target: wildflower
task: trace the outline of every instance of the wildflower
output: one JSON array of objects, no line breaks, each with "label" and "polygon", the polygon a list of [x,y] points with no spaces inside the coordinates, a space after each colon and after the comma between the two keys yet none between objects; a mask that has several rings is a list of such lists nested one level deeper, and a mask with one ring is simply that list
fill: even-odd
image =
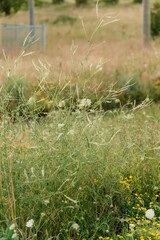
[{"label": "wildflower", "polygon": [[144,232],[146,232],[148,231],[144,228],[142,228],[143,233]]},{"label": "wildflower", "polygon": [[130,229],[131,228],[134,228],[135,226],[135,224],[129,224]]},{"label": "wildflower", "polygon": [[58,124],[58,128],[63,128],[65,125],[66,124]]},{"label": "wildflower", "polygon": [[116,102],[114,103],[120,103],[120,100],[116,98],[114,101]]},{"label": "wildflower", "polygon": [[12,235],[12,239],[17,239],[18,237],[18,236],[16,232]]},{"label": "wildflower", "polygon": [[92,102],[90,101],[92,100],[84,98],[80,100],[79,101],[78,108],[81,109],[88,107],[90,107]]},{"label": "wildflower", "polygon": [[71,227],[71,228],[77,232],[79,231],[80,227],[77,223],[73,223]]},{"label": "wildflower", "polygon": [[126,236],[130,237],[132,235],[129,233],[127,233]]},{"label": "wildflower", "polygon": [[48,199],[46,199],[45,201],[44,199],[44,204],[47,205],[50,203]]},{"label": "wildflower", "polygon": [[9,230],[14,230],[16,227],[17,226],[13,223],[14,224],[10,225]]},{"label": "wildflower", "polygon": [[129,120],[134,118],[134,114],[127,114],[123,117],[128,120]]},{"label": "wildflower", "polygon": [[65,107],[65,101],[63,100],[59,102],[58,107],[61,108]]},{"label": "wildflower", "polygon": [[26,223],[26,227],[31,228],[32,228],[34,224],[34,220],[32,219],[31,219]]},{"label": "wildflower", "polygon": [[94,183],[97,183],[98,181],[98,179],[94,178]]},{"label": "wildflower", "polygon": [[145,213],[145,217],[151,220],[155,215],[155,213],[153,209],[148,209]]},{"label": "wildflower", "polygon": [[44,170],[44,166],[43,165],[41,172],[43,178],[45,174]]},{"label": "wildflower", "polygon": [[34,169],[35,168],[31,167],[31,173],[34,174]]},{"label": "wildflower", "polygon": [[41,214],[42,219],[45,215],[46,217],[46,215],[43,211]]},{"label": "wildflower", "polygon": [[117,233],[117,237],[121,239],[124,237],[122,236],[118,234]]},{"label": "wildflower", "polygon": [[144,240],[144,237],[142,236],[140,236],[140,240]]}]

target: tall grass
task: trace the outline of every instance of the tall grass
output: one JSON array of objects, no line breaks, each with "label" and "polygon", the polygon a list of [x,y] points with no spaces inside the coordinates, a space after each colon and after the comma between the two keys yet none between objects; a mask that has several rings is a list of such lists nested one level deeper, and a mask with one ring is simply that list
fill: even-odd
[{"label": "tall grass", "polygon": [[[152,239],[156,240],[160,238],[160,230],[159,207],[160,195],[159,134],[159,106],[149,106],[151,102],[146,98],[148,93],[145,89],[143,96],[138,84],[140,79],[150,79],[157,68],[158,57],[147,60],[143,56],[152,56],[152,52],[144,50],[139,54],[140,44],[132,46],[121,42],[113,45],[105,45],[111,48],[109,53],[113,58],[111,64],[103,58],[99,60],[99,53],[92,40],[98,35],[98,43],[102,36],[97,34],[100,28],[105,25],[103,14],[97,8],[96,23],[94,30],[90,33],[91,21],[87,26],[81,21],[88,42],[79,49],[74,41],[71,47],[70,56],[66,50],[69,46],[65,45],[63,49],[65,57],[63,61],[55,60],[59,64],[54,73],[48,61],[37,60],[33,59],[32,71],[29,72],[31,65],[27,67],[31,57],[24,52],[16,60],[5,57],[5,63],[3,60],[3,85],[1,85],[0,128],[0,210],[0,238],[8,240],[13,239],[29,240],[38,239],[44,240],[55,239],[60,240],[117,239]],[[118,104],[119,110],[108,111],[112,104]],[[49,44],[49,58],[54,55]],[[126,58],[129,49],[133,53],[130,58]],[[138,91],[139,101],[135,102],[135,95]],[[121,103],[132,106],[128,108],[122,107]],[[157,83],[157,95],[159,100],[159,92]],[[86,9],[81,12],[86,15]],[[132,8],[137,10],[137,5]],[[123,49],[118,50],[123,44]],[[40,118],[43,114],[46,118]],[[120,6],[120,11],[124,12]],[[124,16],[128,14],[126,10]]]},{"label": "tall grass", "polygon": [[[44,120],[38,123],[33,121],[28,124],[20,121],[13,125],[5,119],[1,122],[0,140],[1,150],[0,156],[1,176],[0,188],[1,194],[1,212],[0,216],[1,226],[0,235],[6,239],[10,240],[14,230],[9,230],[10,225],[14,223],[18,239],[96,239],[100,238],[109,239],[119,239],[118,235],[128,240],[132,234],[134,239],[141,237],[155,239],[159,239],[159,209],[158,204],[160,196],[159,191],[160,182],[159,169],[159,138],[157,132],[159,128],[159,110],[152,106],[138,112],[134,111],[128,112],[100,114],[89,114],[85,112],[71,114],[64,110],[53,112]],[[155,217],[149,221],[145,216],[145,212],[150,208],[155,210]],[[27,227],[26,222],[31,219],[35,220],[32,228]],[[134,232],[129,228],[130,224],[135,224]]]}]

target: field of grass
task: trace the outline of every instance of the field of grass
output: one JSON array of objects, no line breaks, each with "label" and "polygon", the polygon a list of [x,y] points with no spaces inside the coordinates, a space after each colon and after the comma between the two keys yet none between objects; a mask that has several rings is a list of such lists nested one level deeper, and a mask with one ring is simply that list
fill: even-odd
[{"label": "field of grass", "polygon": [[[141,33],[141,8],[140,4],[134,5],[126,0],[115,6],[105,6],[101,3],[97,11],[94,5],[77,8],[71,2],[55,6],[48,3],[42,8],[36,8],[36,23],[46,23],[47,33],[47,44],[46,49],[29,49],[21,54],[21,50],[10,49],[0,54],[0,80],[1,84],[0,93],[0,224],[0,240],[9,240],[13,239],[22,240],[117,240],[121,239],[130,240],[160,240],[160,112],[159,105],[152,103],[152,97],[155,102],[160,101],[159,74],[159,39],[153,40],[149,49],[143,48]],[[0,23],[28,23],[28,15],[27,11],[22,11],[8,17],[1,17]]]},{"label": "field of grass", "polygon": [[[23,60],[19,62],[13,72],[15,74],[23,74],[27,79],[32,81],[36,78],[31,59],[36,62],[40,59],[45,59],[51,66],[51,72],[50,81],[57,79],[61,81],[66,80],[66,76],[75,81],[80,81],[84,82],[86,75],[78,75],[79,72],[89,71],[91,66],[94,67],[101,63],[103,68],[102,72],[104,77],[98,81],[117,81],[117,74],[124,78],[136,78],[141,81],[151,81],[159,75],[159,62],[160,58],[159,49],[159,40],[153,41],[150,49],[143,48],[142,41],[142,8],[140,4],[134,4],[130,1],[125,1],[121,0],[119,5],[115,6],[105,6],[100,3],[98,15],[97,17],[95,4],[85,7],[76,8],[73,3],[66,3],[60,6],[50,5],[46,5],[45,7],[36,9],[36,24],[45,23],[47,32],[47,45],[45,50],[36,50],[32,57],[27,55]],[[0,23],[9,23],[28,24],[28,11],[21,11],[7,18],[2,16],[0,19]],[[91,40],[91,37],[102,19],[106,25],[99,28]],[[18,56],[19,52],[14,53],[14,49],[10,49],[8,53],[6,49],[7,56]],[[6,64],[2,52],[0,62],[1,66]],[[3,72],[1,71],[0,76],[1,81],[4,79]],[[13,67],[8,63],[7,64],[13,71]]]},{"label": "field of grass", "polygon": [[[160,198],[160,146],[159,132],[160,128],[159,106],[147,106],[141,109],[128,111],[100,113],[88,113],[84,111],[71,113],[64,110],[52,112],[44,119],[39,122],[32,121],[26,122],[19,118],[14,125],[5,116],[0,126],[1,130],[0,146],[1,172],[0,184],[1,198],[0,203],[1,207],[0,218],[0,236],[8,240],[16,233],[15,239],[76,239],[153,239],[158,240],[160,236],[159,202]],[[147,209],[154,209],[155,216],[150,218],[144,217]],[[26,223],[33,218],[33,227],[27,227]],[[8,228],[15,224],[14,232]]]}]

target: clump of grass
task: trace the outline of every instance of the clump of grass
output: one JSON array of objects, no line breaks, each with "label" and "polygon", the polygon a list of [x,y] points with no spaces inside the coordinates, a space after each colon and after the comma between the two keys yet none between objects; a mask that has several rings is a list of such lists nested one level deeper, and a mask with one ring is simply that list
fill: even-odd
[{"label": "clump of grass", "polygon": [[64,15],[59,15],[61,16],[57,17],[58,18],[54,20],[53,23],[54,25],[59,24],[72,24],[70,25],[74,24],[77,19],[76,17]]}]

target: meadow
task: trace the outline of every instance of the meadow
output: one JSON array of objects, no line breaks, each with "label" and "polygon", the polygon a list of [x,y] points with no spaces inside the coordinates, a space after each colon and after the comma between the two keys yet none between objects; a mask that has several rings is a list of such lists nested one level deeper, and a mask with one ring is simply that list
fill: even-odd
[{"label": "meadow", "polygon": [[[130,240],[160,240],[160,139],[159,135],[160,127],[160,111],[158,102],[160,98],[159,77],[159,39],[152,40],[150,48],[145,48],[142,43],[141,28],[141,5],[132,3],[126,0],[121,2],[116,6],[106,6],[100,3],[99,8],[94,4],[77,8],[71,1],[60,5],[51,5],[46,2],[45,6],[36,8],[36,23],[46,23],[47,33],[47,44],[46,49],[36,49],[32,47],[25,49],[13,49],[2,51],[0,59],[1,70],[0,75],[1,88],[0,107],[0,239],[7,240],[15,239],[24,240],[49,240],[53,239],[62,240],[117,240],[121,239]],[[28,23],[28,14],[25,9],[15,14],[8,17],[0,17],[0,23]]]}]

